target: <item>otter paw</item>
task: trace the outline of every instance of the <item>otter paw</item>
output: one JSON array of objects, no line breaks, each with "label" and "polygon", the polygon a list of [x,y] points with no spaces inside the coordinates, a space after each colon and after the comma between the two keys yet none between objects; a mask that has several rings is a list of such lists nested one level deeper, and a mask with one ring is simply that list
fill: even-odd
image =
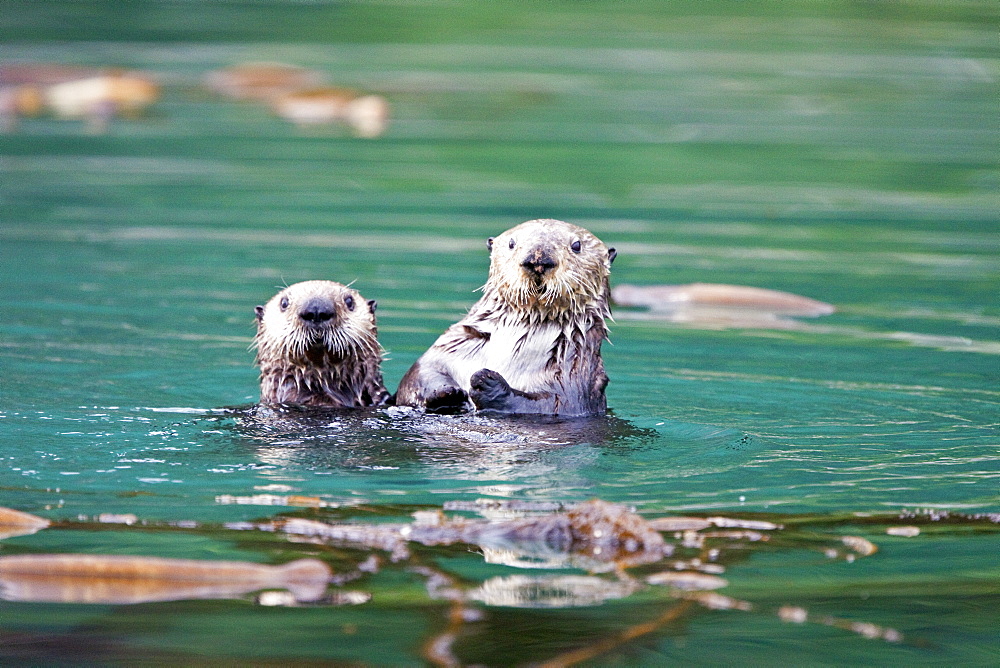
[{"label": "otter paw", "polygon": [[473,374],[470,380],[470,397],[478,409],[495,408],[502,408],[506,400],[512,394],[512,389],[502,375],[492,370],[483,369]]},{"label": "otter paw", "polygon": [[447,386],[437,390],[426,398],[425,403],[425,409],[429,412],[447,414],[458,413],[466,410],[467,394],[459,388],[451,386]]}]

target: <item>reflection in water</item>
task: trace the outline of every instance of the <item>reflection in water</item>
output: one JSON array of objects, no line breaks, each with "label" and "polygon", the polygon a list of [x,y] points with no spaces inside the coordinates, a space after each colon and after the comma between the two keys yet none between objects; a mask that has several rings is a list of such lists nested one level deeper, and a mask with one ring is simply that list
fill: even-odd
[{"label": "reflection in water", "polygon": [[672,552],[655,528],[627,508],[595,499],[571,507],[564,512],[550,513],[535,517],[494,521],[471,521],[463,518],[449,519],[434,513],[421,513],[414,524],[340,525],[294,518],[278,522],[274,527],[289,534],[311,536],[390,551],[394,560],[403,560],[410,556],[406,543],[414,542],[427,546],[463,543],[476,545],[489,552],[493,560],[511,566],[542,568],[579,568],[594,572],[606,572],[658,561]]},{"label": "reflection in water", "polygon": [[[723,517],[668,517],[646,520],[623,507],[596,500],[555,510],[544,504],[493,501],[450,505],[452,509],[498,515],[503,519],[476,520],[430,511],[414,512],[414,523],[332,523],[294,517],[247,527],[288,533],[291,537],[343,547],[390,552],[390,559],[425,577],[428,596],[452,603],[447,627],[424,644],[425,657],[436,664],[455,665],[466,663],[455,645],[463,635],[486,633],[480,624],[487,618],[473,606],[480,603],[493,608],[548,609],[593,606],[648,590],[664,593],[666,610],[650,621],[634,623],[623,631],[590,637],[583,646],[553,658],[553,665],[565,665],[593,658],[677,620],[694,604],[708,609],[764,612],[795,623],[811,622],[837,627],[870,638],[902,643],[903,635],[895,629],[823,615],[811,615],[802,606],[785,605],[775,609],[758,609],[753,603],[716,592],[729,584],[721,575],[729,564],[745,560],[755,545],[772,549],[815,549],[829,558],[849,562],[875,553],[876,547],[864,537],[809,533],[796,537],[779,537],[782,527],[766,520]],[[535,575],[498,575],[472,582],[439,565],[429,565],[420,546],[433,547],[465,544],[477,545],[485,562],[546,571]],[[588,570],[588,575],[565,574],[566,567]]]},{"label": "reflection in water", "polygon": [[611,416],[584,418],[565,418],[533,415],[485,416],[473,414],[455,416],[430,414],[407,407],[351,411],[287,405],[280,407],[257,405],[242,409],[235,409],[234,413],[240,420],[241,432],[260,438],[302,438],[327,439],[343,444],[386,436],[430,443],[445,441],[461,442],[470,445],[516,443],[544,443],[552,445],[566,445],[582,443],[601,444],[656,437],[656,431],[636,427],[627,421]]},{"label": "reflection in water", "polygon": [[639,588],[639,583],[631,580],[609,580],[592,576],[570,575],[536,576],[514,575],[490,578],[466,594],[469,599],[494,606],[537,608],[560,608],[597,605],[606,601],[627,597]]},{"label": "reflection in water", "polygon": [[[473,480],[512,480],[554,472],[557,464],[547,459],[573,445],[579,467],[591,461],[601,451],[627,449],[652,441],[659,433],[613,417],[567,419],[543,416],[430,415],[414,409],[400,407],[366,410],[339,410],[286,406],[278,408],[258,405],[236,411],[235,432],[255,445],[256,457],[266,464],[283,467],[300,466],[329,470],[348,469],[386,470],[422,467],[429,479],[460,476]],[[566,458],[559,458],[559,474],[573,473]]]},{"label": "reflection in water", "polygon": [[[412,522],[386,521],[387,517],[407,512],[405,508],[315,506],[255,522],[234,522],[221,527],[176,520],[158,525],[141,520],[108,526],[101,517],[56,523],[49,531],[82,529],[128,531],[138,523],[144,532],[195,533],[259,545],[260,535],[281,541],[285,552],[318,552],[324,561],[305,557],[278,567],[253,563],[74,554],[25,554],[0,558],[0,592],[7,601],[122,604],[190,599],[237,598],[265,588],[254,600],[264,606],[358,605],[377,598],[385,605],[412,600],[412,590],[401,590],[399,577],[421,576],[428,599],[449,602],[444,630],[429,632],[423,651],[428,661],[458,665],[475,661],[476,649],[462,641],[487,636],[502,626],[512,610],[551,610],[597,606],[629,597],[641,598],[628,621],[602,631],[590,629],[575,641],[560,644],[552,665],[566,665],[594,658],[679,622],[696,608],[770,615],[792,624],[816,624],[891,643],[907,642],[899,629],[810,610],[795,599],[794,593],[754,592],[753,579],[740,574],[740,565],[766,552],[773,556],[763,561],[778,567],[804,551],[845,564],[875,554],[878,548],[866,537],[844,533],[848,525],[861,525],[908,540],[922,533],[911,529],[927,526],[939,534],[953,524],[958,531],[996,532],[998,515],[962,516],[937,511],[888,516],[781,516],[782,525],[760,517],[709,516],[644,518],[628,508],[595,499],[581,504],[484,499],[470,502],[452,501],[443,510],[414,509]],[[720,591],[740,577],[745,597],[737,598]],[[343,589],[344,584],[362,580],[365,591]],[[552,651],[535,649],[528,658],[536,662]],[[510,574],[510,568],[531,569],[531,574]],[[908,532],[895,531],[901,519],[907,522]]]}]

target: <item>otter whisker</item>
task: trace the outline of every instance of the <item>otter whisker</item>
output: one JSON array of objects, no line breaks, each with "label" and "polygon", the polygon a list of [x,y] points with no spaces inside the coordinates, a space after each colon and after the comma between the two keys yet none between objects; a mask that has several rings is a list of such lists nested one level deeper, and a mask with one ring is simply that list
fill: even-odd
[{"label": "otter whisker", "polygon": [[482,296],[462,320],[448,329],[405,375],[397,392],[397,404],[429,407],[432,403],[444,409],[457,409],[456,403],[509,412],[582,415],[602,413],[605,408],[604,389],[607,382],[599,347],[608,334],[604,318],[610,314],[609,268],[614,253],[588,231],[561,221],[530,220],[491,240],[490,277],[480,289]]},{"label": "otter whisker", "polygon": [[[381,348],[378,343],[373,309],[348,306],[366,304],[361,295],[346,286],[329,281],[306,281],[285,288],[268,302],[258,320],[258,331],[253,344],[257,350],[256,361],[261,370],[261,401],[267,403],[289,403],[351,407],[376,405],[385,402],[389,396],[383,385],[380,368]],[[317,313],[330,313],[332,317],[317,322]]]}]

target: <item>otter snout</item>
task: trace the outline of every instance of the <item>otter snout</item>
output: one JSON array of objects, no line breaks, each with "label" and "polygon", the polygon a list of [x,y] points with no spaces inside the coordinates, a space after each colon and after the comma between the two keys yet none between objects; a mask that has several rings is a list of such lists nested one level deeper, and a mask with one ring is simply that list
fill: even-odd
[{"label": "otter snout", "polygon": [[541,248],[535,248],[530,251],[522,262],[522,267],[539,277],[543,276],[548,272],[556,267],[558,263],[547,249]]},{"label": "otter snout", "polygon": [[333,303],[325,299],[314,297],[306,302],[299,311],[299,318],[307,323],[308,325],[317,326],[321,325],[335,318],[337,314]]}]

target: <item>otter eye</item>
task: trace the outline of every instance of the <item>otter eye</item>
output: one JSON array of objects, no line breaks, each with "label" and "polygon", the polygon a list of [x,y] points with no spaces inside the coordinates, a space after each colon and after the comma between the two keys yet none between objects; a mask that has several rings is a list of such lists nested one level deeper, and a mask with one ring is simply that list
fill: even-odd
[{"label": "otter eye", "polygon": [[580,253],[582,248],[580,240],[576,240],[571,243],[571,250],[575,253]]},{"label": "otter eye", "polygon": [[347,295],[344,299],[344,302],[348,309],[348,310],[353,311],[355,307],[355,301],[351,295]]},{"label": "otter eye", "polygon": [[288,308],[289,304],[289,299],[286,297],[282,297],[279,303],[280,308],[283,312],[284,311]]},{"label": "otter eye", "polygon": [[509,247],[510,249],[514,249],[516,244],[515,245],[515,241],[512,237],[509,242]]}]

